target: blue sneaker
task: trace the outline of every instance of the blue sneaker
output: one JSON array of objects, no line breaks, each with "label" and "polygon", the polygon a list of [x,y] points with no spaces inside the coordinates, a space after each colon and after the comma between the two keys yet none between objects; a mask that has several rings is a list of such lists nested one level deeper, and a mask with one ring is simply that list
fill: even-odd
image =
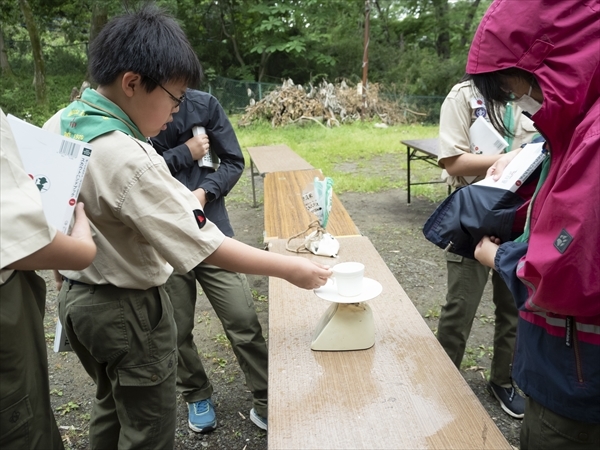
[{"label": "blue sneaker", "polygon": [[207,433],[215,430],[217,425],[215,408],[212,401],[210,398],[192,403],[188,403],[188,427],[195,432],[202,433]]},{"label": "blue sneaker", "polygon": [[254,408],[252,408],[250,412],[250,418],[252,422],[260,428],[266,431],[267,429],[268,422],[267,418],[265,418],[259,415],[258,414]]}]

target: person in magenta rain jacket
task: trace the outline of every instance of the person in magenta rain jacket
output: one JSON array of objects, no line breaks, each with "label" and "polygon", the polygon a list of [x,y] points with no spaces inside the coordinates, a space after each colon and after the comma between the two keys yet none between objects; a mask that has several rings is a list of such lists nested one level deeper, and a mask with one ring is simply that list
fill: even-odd
[{"label": "person in magenta rain jacket", "polygon": [[[600,2],[596,0],[535,0],[523,1],[495,0],[481,21],[470,49],[466,72],[471,74],[478,89],[490,104],[502,104],[512,99],[530,114],[537,128],[545,138],[550,156],[544,164],[538,187],[530,208],[525,234],[514,242],[499,243],[495,237],[484,237],[474,254],[480,262],[496,269],[510,287],[520,311],[512,377],[527,396],[525,416],[521,432],[521,449],[541,448],[600,449]],[[487,175],[498,177],[515,152],[508,154],[490,168]]]}]

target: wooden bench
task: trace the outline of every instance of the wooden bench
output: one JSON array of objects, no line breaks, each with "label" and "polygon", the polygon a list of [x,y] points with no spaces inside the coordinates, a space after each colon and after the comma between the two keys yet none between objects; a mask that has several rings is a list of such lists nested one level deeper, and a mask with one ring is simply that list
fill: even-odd
[{"label": "wooden bench", "polygon": [[[419,160],[424,161],[439,168],[437,163],[437,159],[439,155],[439,143],[437,138],[431,138],[433,139],[413,140],[402,140],[401,143],[407,146],[407,203],[411,203],[411,185],[436,184],[441,183],[445,183],[445,181],[440,180],[424,182],[411,183],[411,161]],[[448,186],[448,194],[450,194],[450,186]]]},{"label": "wooden bench", "polygon": [[[382,295],[367,302],[373,311],[375,326],[375,345],[368,350],[341,352],[315,352],[310,349],[312,335],[318,321],[331,303],[317,297],[312,291],[300,289],[278,278],[269,278],[269,422],[268,437],[269,449],[282,449],[512,449],[477,398],[444,351],[368,238],[359,236],[339,238],[341,246],[337,262],[358,261],[366,264],[365,276],[379,281],[383,286]],[[270,251],[286,254],[285,240],[273,240],[269,242]],[[333,264],[332,259],[309,254],[300,256],[322,263]]]},{"label": "wooden bench", "polygon": [[[303,191],[314,182],[315,176],[322,180],[324,177],[321,171],[316,169],[308,170],[309,169],[283,172],[274,172],[266,174],[264,182],[264,213],[265,225],[264,238],[265,242],[275,239],[286,239],[299,233],[306,229],[311,222],[315,220],[316,216],[308,212],[305,207],[302,198]],[[332,206],[326,230],[334,236],[360,235],[360,232],[334,191],[332,202]]]},{"label": "wooden bench", "polygon": [[301,170],[309,170],[315,168],[286,145],[281,144],[266,146],[250,147],[247,149],[250,159],[250,169],[252,185],[253,203],[253,207],[257,206],[255,190],[255,176],[259,175],[263,177],[268,173],[284,171]]}]

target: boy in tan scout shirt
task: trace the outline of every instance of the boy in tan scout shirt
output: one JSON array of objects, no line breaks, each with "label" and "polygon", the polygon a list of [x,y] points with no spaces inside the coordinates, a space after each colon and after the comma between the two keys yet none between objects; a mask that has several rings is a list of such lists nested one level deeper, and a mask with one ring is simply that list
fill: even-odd
[{"label": "boy in tan scout shirt", "polygon": [[0,297],[0,448],[13,449],[64,449],[63,444],[50,405],[47,356],[43,320],[45,312],[46,285],[43,279],[34,272],[38,269],[82,269],[91,263],[96,252],[82,204],[76,205],[75,222],[70,236],[64,235],[46,222],[39,191],[23,167],[11,129],[4,113],[0,110],[1,121],[0,130],[1,143],[0,150],[1,181],[0,198],[0,240],[1,244]]},{"label": "boy in tan scout shirt", "polygon": [[174,20],[150,4],[139,11],[112,19],[90,45],[89,72],[99,86],[97,90],[85,90],[82,97],[47,121],[46,128],[92,143],[94,150],[80,194],[90,221],[99,254],[88,269],[77,272],[61,271],[65,279],[59,297],[59,314],[71,344],[97,388],[90,424],[90,444],[93,449],[122,448],[168,449],[173,447],[176,415],[176,331],[171,304],[163,286],[173,269],[186,274],[202,261],[231,271],[281,277],[302,288],[312,289],[324,284],[331,273],[329,269],[302,258],[272,254],[246,245],[225,236],[205,218],[197,198],[171,175],[163,159],[145,140],[164,129],[185,98],[186,87],[197,83],[201,73],[200,65],[183,32]]},{"label": "boy in tan scout shirt", "polygon": [[[489,121],[489,113],[484,102],[471,81],[467,79],[455,85],[447,96],[441,108],[439,137],[440,149],[438,163],[444,170],[442,176],[452,187],[460,187],[483,179],[488,168],[503,155],[471,154],[469,129],[474,121],[480,116]],[[456,366],[460,368],[469,335],[488,277],[490,269],[476,261],[447,252],[448,292],[439,320],[437,338]],[[524,402],[511,384],[510,371],[516,331],[517,311],[510,291],[497,272],[492,270],[493,298],[495,309],[494,348],[488,389],[496,398],[505,412],[515,418],[523,418]],[[532,140],[536,132],[532,122],[515,105],[510,105],[506,111],[501,111],[507,128],[512,132],[504,137],[509,143],[508,151],[513,150]]]}]

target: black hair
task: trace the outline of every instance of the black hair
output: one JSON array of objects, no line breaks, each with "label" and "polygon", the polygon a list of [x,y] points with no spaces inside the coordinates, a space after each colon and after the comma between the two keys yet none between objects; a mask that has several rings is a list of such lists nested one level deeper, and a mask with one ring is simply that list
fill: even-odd
[{"label": "black hair", "polygon": [[481,94],[486,102],[490,116],[490,120],[492,124],[497,130],[501,130],[507,135],[513,135],[507,128],[500,116],[499,108],[513,99],[506,82],[508,77],[519,78],[525,80],[533,85],[537,85],[535,78],[531,73],[521,69],[515,68],[509,68],[497,71],[470,75],[471,78],[477,89]]},{"label": "black hair", "polygon": [[109,21],[89,46],[89,72],[94,81],[100,85],[108,85],[114,82],[120,74],[130,71],[142,76],[141,84],[149,92],[153,91],[158,83],[162,84],[172,81],[183,81],[189,86],[197,86],[202,78],[202,69],[198,59],[183,31],[173,17],[152,3],[147,3],[136,11],[128,12]]}]

